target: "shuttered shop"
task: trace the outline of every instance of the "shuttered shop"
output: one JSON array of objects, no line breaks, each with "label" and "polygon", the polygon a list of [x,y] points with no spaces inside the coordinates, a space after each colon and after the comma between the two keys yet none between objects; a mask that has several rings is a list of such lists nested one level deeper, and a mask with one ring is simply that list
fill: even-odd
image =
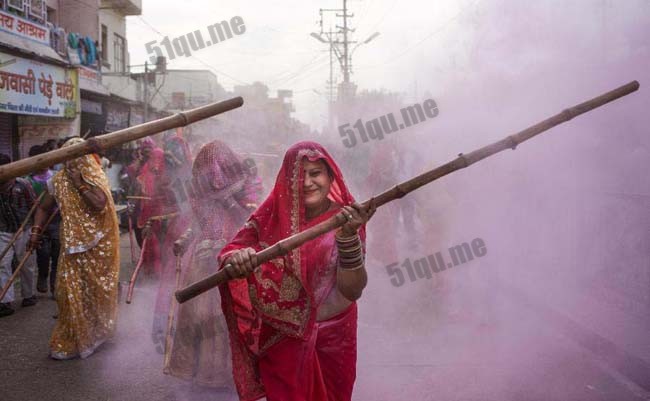
[{"label": "shuttered shop", "polygon": [[15,117],[11,114],[7,113],[0,113],[0,153],[5,154],[9,156],[13,159],[12,143],[12,139],[14,122]]}]

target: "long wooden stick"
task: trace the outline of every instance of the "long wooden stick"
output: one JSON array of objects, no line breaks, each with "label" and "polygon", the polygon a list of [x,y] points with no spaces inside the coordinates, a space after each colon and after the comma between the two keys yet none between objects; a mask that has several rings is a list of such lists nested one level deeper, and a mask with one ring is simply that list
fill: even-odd
[{"label": "long wooden stick", "polygon": [[[170,310],[168,316],[167,329],[165,343],[164,360],[163,373],[168,374],[170,373],[169,365],[171,360],[171,353],[172,331],[173,324],[175,313],[177,307],[177,303],[174,297],[170,297]],[[175,290],[178,290],[180,285],[182,255],[178,254],[180,255],[176,255],[176,265],[175,274],[176,272]]]},{"label": "long wooden stick", "polygon": [[[19,264],[12,275],[0,294],[0,301],[2,300],[10,288],[30,256],[31,256],[33,250],[29,250],[31,251],[26,252]],[[58,212],[56,209],[47,219],[43,226],[43,231],[48,226]]]},{"label": "long wooden stick", "polygon": [[27,224],[35,212],[45,194],[44,190],[39,196],[32,206],[23,222],[7,245],[5,249],[0,253],[0,261],[2,260],[11,247],[12,247],[24,230]]},{"label": "long wooden stick", "polygon": [[179,215],[179,212],[175,212],[171,213],[163,215],[154,216],[148,219],[150,221],[159,221],[171,219]]},{"label": "long wooden stick", "polygon": [[[514,150],[517,145],[553,127],[594,109],[638,90],[639,84],[636,80],[604,94],[565,110],[558,114],[515,134],[509,136],[499,141],[476,150],[466,155],[461,154],[454,160],[397,185],[362,204],[365,208],[372,202],[378,207],[403,196],[437,179],[453,172],[467,167],[485,158],[509,148]],[[347,221],[341,212],[334,216],[306,230],[291,236],[278,242],[274,245],[257,253],[258,265],[277,257],[284,255],[308,241],[343,225]],[[183,289],[176,292],[177,300],[182,303],[208,290],[228,281],[229,279],[224,268],[218,272]]]},{"label": "long wooden stick", "polygon": [[131,220],[133,216],[132,216],[130,212],[127,217],[129,220],[129,244],[131,247],[131,265],[132,267],[135,263],[135,250],[133,242],[133,223]]},{"label": "long wooden stick", "polygon": [[168,214],[155,216],[150,217],[145,225],[145,227],[149,226],[148,230],[149,234],[144,238],[141,251],[140,258],[131,278],[127,294],[126,303],[129,304],[132,302],[133,293],[135,284],[141,268],[143,264],[143,258],[145,250],[145,246],[149,237],[154,233],[151,233],[151,226],[152,222],[156,221],[160,221],[176,217],[179,213],[176,212]]},{"label": "long wooden stick", "polygon": [[90,138],[83,143],[62,148],[0,166],[0,182],[46,168],[46,167],[92,153],[99,153],[113,147],[135,140],[171,129],[184,126],[228,111],[239,107],[243,104],[243,100],[240,96],[223,101],[203,106],[167,117],[110,133]]},{"label": "long wooden stick", "polygon": [[140,257],[131,277],[127,293],[126,302],[127,304],[131,304],[133,296],[134,287],[140,270],[143,264],[144,260],[144,256],[147,244],[148,244],[149,236],[147,236],[143,239]]}]

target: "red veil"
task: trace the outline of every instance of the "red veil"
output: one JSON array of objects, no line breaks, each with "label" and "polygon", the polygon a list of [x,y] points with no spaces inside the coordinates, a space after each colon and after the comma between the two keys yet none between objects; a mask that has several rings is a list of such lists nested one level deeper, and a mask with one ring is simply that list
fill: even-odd
[{"label": "red veil", "polygon": [[[265,355],[271,347],[286,339],[308,340],[315,331],[317,308],[333,288],[336,279],[337,253],[332,231],[273,261],[265,263],[246,279],[234,280],[219,288],[222,294],[222,306],[228,323],[233,357],[233,374],[241,400],[248,401],[258,399],[265,395],[258,369],[259,357]],[[355,201],[346,185],[339,168],[327,151],[315,142],[305,141],[293,145],[286,153],[273,189],[268,197],[251,216],[245,225],[218,256],[221,265],[234,250],[251,247],[258,251],[324,220],[335,214],[338,210],[331,210],[308,222],[305,218],[305,208],[302,201],[304,176],[303,157],[311,161],[324,160],[330,168],[333,179],[328,197],[339,205],[349,205]],[[365,244],[365,226],[358,231]],[[355,314],[355,347],[356,351],[356,318]]]},{"label": "red veil", "polygon": [[[149,218],[163,214],[165,209],[165,201],[160,195],[161,182],[165,174],[165,163],[163,150],[156,146],[154,142],[151,140],[144,143],[144,145],[152,148],[147,161],[142,167],[137,179],[141,189],[141,194],[151,199],[144,199],[139,202],[140,208],[137,220],[137,228],[143,228]],[[149,274],[154,274],[156,277],[160,275],[162,269],[160,244],[157,238],[153,233],[160,231],[160,222],[158,220],[152,224],[152,234],[150,234],[143,258],[145,260],[144,271]]]}]

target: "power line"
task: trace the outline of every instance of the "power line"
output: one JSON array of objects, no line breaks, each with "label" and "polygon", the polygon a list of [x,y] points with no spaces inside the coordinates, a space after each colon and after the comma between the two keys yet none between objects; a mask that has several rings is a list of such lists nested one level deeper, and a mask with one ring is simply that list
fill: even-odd
[{"label": "power line", "polygon": [[[249,83],[239,79],[224,72],[219,70],[213,66],[195,55],[189,55],[198,61],[198,62],[216,72],[240,84],[249,85]],[[142,16],[138,16],[139,19],[152,30],[159,35],[165,37],[169,36],[162,33],[145,20]]]},{"label": "power line", "polygon": [[[307,73],[307,71],[304,72],[306,75],[301,76],[297,82],[306,78],[321,70],[322,68],[327,66],[329,65],[329,61],[325,62],[315,66],[312,70]],[[300,73],[288,78],[287,79],[275,84],[276,86],[280,84],[281,83],[285,84],[299,77],[302,73]]]},{"label": "power line", "polygon": [[[306,72],[312,67],[316,65],[320,65],[324,59],[323,55],[318,55],[315,57],[306,64],[300,67],[296,71],[290,72],[286,71],[281,73],[276,76],[273,80],[269,81],[269,84],[275,84],[287,81],[292,79],[297,76]],[[287,74],[289,76],[282,77],[280,76]]]},{"label": "power line", "polygon": [[476,0],[473,4],[460,11],[454,16],[448,20],[441,26],[429,33],[423,38],[413,45],[406,49],[402,52],[394,56],[390,57],[383,62],[379,64],[373,65],[359,66],[356,68],[373,68],[391,63],[395,61],[403,56],[423,43],[427,40],[446,29],[450,24],[456,20],[462,15],[470,8],[474,7],[482,0]]}]

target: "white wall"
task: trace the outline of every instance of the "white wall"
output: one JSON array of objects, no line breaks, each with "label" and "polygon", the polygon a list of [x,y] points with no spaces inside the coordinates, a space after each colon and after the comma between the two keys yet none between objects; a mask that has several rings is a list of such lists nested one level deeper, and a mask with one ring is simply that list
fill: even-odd
[{"label": "white wall", "polygon": [[170,104],[172,100],[172,94],[175,92],[181,92],[185,93],[185,100],[186,108],[195,107],[212,102],[217,101],[224,91],[217,81],[216,75],[210,71],[202,70],[168,70],[166,77],[159,75],[157,77],[157,86],[161,85],[164,78],[164,84],[159,93],[152,101],[153,106],[160,109],[170,109]]},{"label": "white wall", "polygon": [[[115,71],[114,58],[114,34],[116,33],[126,39],[126,20],[124,16],[110,9],[104,9],[99,11],[99,30],[97,36],[101,41],[101,26],[104,25],[108,28],[107,37],[107,44],[102,43],[101,46],[107,46],[107,57],[105,61],[110,64],[110,69],[102,65],[102,72],[110,72]],[[129,65],[128,49],[128,39],[125,43],[126,62],[127,66]]]}]

